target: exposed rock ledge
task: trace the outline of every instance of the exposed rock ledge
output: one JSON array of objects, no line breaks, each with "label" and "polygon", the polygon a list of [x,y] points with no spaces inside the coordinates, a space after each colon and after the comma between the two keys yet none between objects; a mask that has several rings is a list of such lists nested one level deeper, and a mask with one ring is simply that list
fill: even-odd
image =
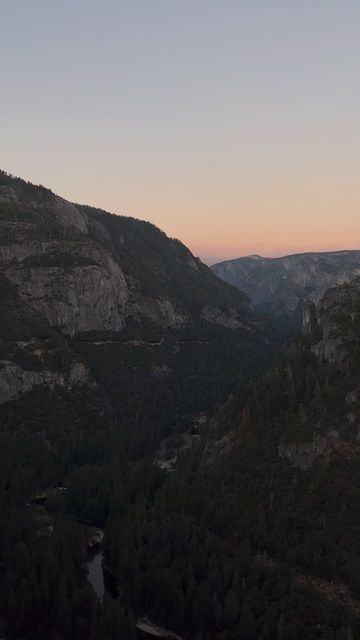
[{"label": "exposed rock ledge", "polygon": [[249,327],[244,325],[239,319],[237,315],[236,310],[230,310],[230,314],[227,314],[218,308],[214,307],[205,307],[202,312],[203,319],[210,323],[215,324],[231,329],[235,329],[242,328],[249,329]]},{"label": "exposed rock ledge", "polygon": [[[360,425],[356,424],[352,424],[348,432],[348,438],[344,439],[337,430],[333,430],[324,435],[315,435],[311,442],[303,443],[296,443],[291,445],[281,444],[278,447],[278,453],[281,458],[285,458],[296,467],[302,470],[307,470],[317,461],[327,462],[335,455],[348,459],[359,456],[360,430]],[[349,415],[349,421],[351,424],[351,415]]]},{"label": "exposed rock ledge", "polygon": [[305,470],[312,466],[316,459],[323,457],[333,447],[335,439],[336,441],[338,436],[334,433],[332,436],[324,435],[315,435],[311,442],[303,443],[296,443],[291,445],[281,444],[279,445],[278,450],[279,456],[288,460],[296,467],[300,469]]},{"label": "exposed rock ledge", "polygon": [[48,194],[45,200],[42,201],[33,196],[31,199],[27,196],[22,196],[15,187],[7,185],[0,185],[0,203],[11,204],[16,207],[21,211],[25,208],[25,210],[44,211],[49,215],[50,214],[58,224],[63,226],[77,229],[80,233],[87,233],[87,221],[85,215],[73,204],[54,194]]},{"label": "exposed rock ledge", "polygon": [[0,364],[0,404],[16,399],[40,385],[45,385],[52,389],[58,386],[68,390],[72,389],[76,385],[81,385],[96,386],[87,367],[83,364],[78,362],[74,364],[68,373],[63,373],[46,370],[41,371],[25,370],[13,363],[2,361]]},{"label": "exposed rock ledge", "polygon": [[[53,266],[44,267],[11,265],[5,272],[10,281],[17,285],[19,297],[33,310],[45,317],[50,326],[59,327],[66,335],[73,335],[78,332],[96,330],[121,330],[124,325],[125,304],[128,294],[125,278],[120,268],[114,260],[103,251],[88,245],[73,255],[94,261],[88,264],[76,266],[70,269]],[[54,248],[54,243],[36,243],[29,248],[29,255],[43,255],[47,247],[49,251]],[[26,257],[26,251],[13,252],[17,259],[20,253],[22,258]],[[10,254],[2,257],[9,260]],[[59,250],[59,245],[55,244],[56,249]]]}]

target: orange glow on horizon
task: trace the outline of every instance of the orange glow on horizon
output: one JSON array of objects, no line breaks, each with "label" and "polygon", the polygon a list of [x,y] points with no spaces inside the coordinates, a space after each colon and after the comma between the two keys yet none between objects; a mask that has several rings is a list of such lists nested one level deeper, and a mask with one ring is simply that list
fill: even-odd
[{"label": "orange glow on horizon", "polygon": [[52,3],[10,2],[2,17],[4,25],[0,46],[3,61],[2,100],[3,129],[1,143],[3,169],[36,183],[47,185],[64,198],[150,221],[209,262],[253,253],[270,256],[299,252],[360,247],[360,146],[359,123],[360,95],[358,78],[360,73],[359,34],[360,3],[333,3],[325,10],[322,3],[250,2],[209,3],[162,2],[156,11],[153,3],[112,3],[113,12],[104,12],[101,3],[89,2],[85,24],[82,3],[56,3],[57,30],[52,29],[54,18]]}]

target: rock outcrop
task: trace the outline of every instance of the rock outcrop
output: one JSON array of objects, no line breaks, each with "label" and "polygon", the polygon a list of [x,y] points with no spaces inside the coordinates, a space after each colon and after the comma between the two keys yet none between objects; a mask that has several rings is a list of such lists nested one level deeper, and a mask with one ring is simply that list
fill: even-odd
[{"label": "rock outcrop", "polygon": [[311,301],[317,303],[328,288],[347,282],[360,274],[360,250],[331,252],[298,254],[277,258],[266,258],[259,256],[248,256],[215,264],[212,268],[217,275],[227,282],[236,286],[247,293],[258,310],[271,313],[277,317],[293,324],[296,328],[300,327],[304,302]]},{"label": "rock outcrop", "polygon": [[[206,366],[205,375],[215,375],[225,349],[219,347],[231,334],[236,348],[230,356],[241,363],[244,371],[255,370],[261,361],[278,348],[278,337],[273,327],[256,316],[249,306],[247,296],[220,280],[179,241],[167,238],[165,234],[149,223],[68,202],[41,186],[35,186],[0,172],[0,288],[3,294],[1,299],[0,366],[0,404],[17,398],[41,385],[51,389],[57,387],[70,391],[75,387],[91,387],[96,379],[99,389],[103,384],[115,404],[123,403],[121,411],[129,411],[121,389],[131,386],[127,401],[135,405],[133,395],[140,399],[144,389],[155,377],[152,372],[158,370],[171,371],[174,377],[185,370],[186,354],[194,349],[198,363],[192,376],[201,384],[199,372]],[[175,381],[168,382],[168,386],[174,389]],[[43,355],[38,359],[35,352],[40,350]],[[234,384],[237,367],[233,365]],[[247,356],[242,357],[242,345]]]},{"label": "rock outcrop", "polygon": [[62,373],[53,371],[46,369],[39,371],[27,370],[12,362],[0,361],[0,404],[19,398],[35,388],[44,385],[51,389],[59,387],[67,391],[71,391],[75,385],[83,385],[95,387],[96,385],[87,367],[80,362],[74,363],[67,373]]},{"label": "rock outcrop", "polygon": [[[82,244],[78,243],[71,245],[55,241],[30,244],[17,247],[8,247],[2,252],[10,257],[4,269],[5,276],[16,286],[19,297],[29,308],[38,313],[53,327],[57,327],[67,335],[95,330],[107,330],[118,331],[123,328],[125,317],[125,305],[128,298],[128,289],[125,278],[119,265],[104,251],[88,243]],[[26,257],[19,260],[19,254]]]},{"label": "rock outcrop", "polygon": [[[96,330],[119,331],[125,326],[127,318],[146,318],[162,326],[177,327],[194,320],[194,309],[191,305],[191,296],[197,304],[195,287],[204,298],[196,313],[208,322],[236,328],[250,320],[250,313],[246,311],[247,299],[241,294],[235,296],[234,304],[219,308],[217,294],[231,302],[230,290],[226,291],[203,265],[179,242],[168,239],[151,225],[127,218],[115,217],[87,207],[76,206],[40,187],[35,187],[17,179],[12,179],[3,174],[0,183],[1,234],[0,239],[0,268],[6,277],[17,286],[18,295],[23,302],[46,319],[49,324],[72,336],[78,333]],[[181,276],[180,269],[184,272],[183,283],[171,282]],[[190,295],[185,295],[188,283],[195,289]],[[216,295],[207,290],[207,280]],[[134,264],[138,277],[132,271],[130,261]],[[139,275],[139,266],[143,262],[143,268]],[[133,244],[134,233],[139,236]],[[175,264],[178,272],[172,274]]]}]

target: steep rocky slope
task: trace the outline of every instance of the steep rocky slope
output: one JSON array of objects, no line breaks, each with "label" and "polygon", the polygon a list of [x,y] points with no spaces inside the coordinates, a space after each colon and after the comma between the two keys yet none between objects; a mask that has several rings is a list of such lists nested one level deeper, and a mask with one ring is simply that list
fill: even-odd
[{"label": "steep rocky slope", "polygon": [[[136,523],[130,520],[113,525],[109,530],[106,554],[127,595],[128,602],[165,626],[194,637],[257,640],[348,640],[360,637],[360,584],[359,580],[360,534],[359,488],[360,476],[360,278],[329,290],[318,305],[309,302],[304,317],[304,332],[282,358],[253,385],[232,395],[222,409],[202,429],[193,449],[168,476],[151,506],[137,514]],[[129,569],[125,540],[132,545],[134,555],[129,580],[124,577]],[[136,581],[135,595],[130,591]]]},{"label": "steep rocky slope", "polygon": [[[227,411],[233,412],[238,401],[242,407],[242,414],[239,418],[239,437],[248,430],[250,423],[254,425],[254,434],[262,433],[272,438],[282,453],[286,452],[286,444],[312,448],[313,438],[322,437],[334,443],[354,443],[354,453],[357,453],[358,428],[360,419],[360,378],[359,374],[360,354],[360,278],[356,278],[350,282],[328,290],[318,304],[308,302],[304,313],[302,334],[281,360],[269,370],[257,384],[246,400],[239,398],[230,400],[224,411],[223,420],[224,424],[228,422]],[[268,401],[270,412],[266,409]],[[250,417],[254,411],[254,420]],[[266,429],[267,423],[272,429]],[[261,397],[261,407],[258,401]]]},{"label": "steep rocky slope", "polygon": [[298,254],[277,258],[265,258],[255,255],[227,261],[216,264],[212,268],[217,275],[227,282],[232,284],[248,294],[258,310],[269,312],[280,318],[292,322],[295,327],[300,327],[304,298],[318,301],[328,288],[348,281],[360,273],[360,250],[321,253],[308,253]]},{"label": "steep rocky slope", "polygon": [[[135,623],[143,608],[107,595],[99,604],[83,569],[94,527],[106,528],[104,541],[120,518],[122,531],[116,534],[117,545],[126,533],[126,522],[150,506],[166,474],[153,464],[154,452],[179,438],[190,442],[198,413],[208,411],[240,383],[257,375],[281,347],[278,333],[271,324],[251,311],[246,295],[219,279],[181,244],[148,223],[68,202],[46,190],[0,172],[0,637],[36,640],[88,640],[135,637]],[[130,540],[121,545],[131,564],[134,555]],[[116,568],[116,552],[108,570]]]},{"label": "steep rocky slope", "polygon": [[169,239],[152,225],[134,219],[114,216],[89,207],[75,206],[48,191],[2,175],[0,186],[2,241],[0,258],[4,276],[17,286],[20,300],[47,320],[48,324],[71,336],[89,330],[121,330],[129,319],[147,318],[162,326],[179,327],[198,316],[234,328],[251,325],[250,313],[246,313],[246,297],[240,294],[232,298],[230,288],[222,287],[203,264],[192,256],[181,243]]},{"label": "steep rocky slope", "polygon": [[[181,636],[209,640],[351,640],[360,637],[359,539],[360,431],[360,279],[328,291],[319,304],[306,303],[303,333],[282,359],[254,383],[253,379],[274,357],[280,344],[274,327],[250,309],[247,297],[219,279],[180,243],[170,239],[150,224],[64,201],[48,191],[0,173],[0,631],[4,637],[36,640],[134,637],[136,619],[147,618]],[[103,551],[112,589],[99,604],[83,570],[92,526],[104,528]],[[169,473],[153,462],[169,444],[178,450],[177,462]]]},{"label": "steep rocky slope", "polygon": [[42,386],[63,395],[83,387],[95,404],[99,400],[121,420],[153,421],[146,408],[150,404],[164,430],[172,424],[177,426],[182,415],[189,412],[188,404],[195,410],[222,397],[237,380],[256,373],[277,348],[277,337],[272,327],[250,310],[246,296],[222,282],[178,241],[167,238],[165,234],[149,223],[70,203],[50,191],[0,173],[0,241],[1,333],[0,403],[16,399]]},{"label": "steep rocky slope", "polygon": [[[205,466],[212,469],[210,485],[222,482],[222,505],[215,522],[227,519],[226,535],[249,539],[255,554],[254,562],[262,564],[265,570],[286,583],[291,606],[296,608],[300,590],[303,600],[297,624],[300,637],[357,637],[360,632],[359,538],[360,530],[360,514],[358,509],[360,466],[360,278],[329,290],[318,305],[309,302],[304,317],[304,332],[285,357],[264,376],[247,398],[243,395],[230,399],[219,420],[212,443],[206,447],[203,456]],[[320,602],[317,613],[312,610],[311,598]],[[288,619],[289,628],[297,615],[293,612]],[[334,619],[329,611],[338,608]]]}]

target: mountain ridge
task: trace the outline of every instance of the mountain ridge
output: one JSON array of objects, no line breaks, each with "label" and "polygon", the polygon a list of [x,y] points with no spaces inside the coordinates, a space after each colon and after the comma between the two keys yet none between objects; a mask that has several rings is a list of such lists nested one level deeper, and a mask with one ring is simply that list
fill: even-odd
[{"label": "mountain ridge", "polygon": [[[207,639],[286,640],[345,640],[357,638],[360,632],[359,536],[360,520],[358,505],[360,468],[359,426],[360,422],[360,277],[351,282],[328,290],[317,307],[312,301],[306,313],[305,332],[255,383],[234,393],[203,427],[192,448],[166,478],[150,509],[144,510],[135,524],[129,520],[126,525],[126,535],[122,541],[120,522],[111,529],[105,554],[123,586],[128,562],[123,540],[130,540],[136,551],[136,597],[131,602],[146,609],[148,615],[183,634]],[[130,594],[130,580],[124,590]]]},{"label": "mountain ridge", "polygon": [[[81,386],[94,389],[94,398],[106,393],[116,414],[132,416],[144,390],[167,398],[168,407],[179,383],[188,387],[187,394],[192,395],[191,385],[205,387],[200,372],[209,384],[202,403],[198,390],[195,405],[203,408],[210,399],[212,388],[215,402],[221,386],[220,396],[244,376],[255,374],[280,346],[280,334],[270,321],[255,314],[251,308],[247,296],[223,282],[179,241],[169,238],[153,224],[125,216],[117,216],[89,206],[72,204],[42,186],[37,187],[1,172],[0,177],[0,285],[3,290],[1,328],[0,400],[16,400],[24,389],[28,393],[44,385],[51,389],[59,388],[70,394]],[[162,386],[155,392],[158,371],[163,371]],[[123,387],[132,391],[124,396],[118,392]],[[218,371],[223,370],[222,381],[218,380]],[[191,365],[187,362],[192,348]]]},{"label": "mountain ridge", "polygon": [[[282,356],[283,333],[269,320],[254,311],[246,295],[222,281],[177,241],[170,240],[153,225],[62,200],[44,188],[25,184],[0,173],[0,545],[0,630],[4,637],[48,640],[135,637],[136,618],[154,620],[157,626],[181,635],[206,640],[352,640],[360,635],[359,539],[360,433],[360,278],[327,291],[319,302],[306,300],[302,333]],[[100,529],[105,572],[112,584],[99,604],[84,571],[94,527]]]},{"label": "mountain ridge", "polygon": [[267,258],[259,256],[249,256],[221,262],[212,266],[213,270],[219,277],[245,291],[258,311],[270,313],[279,319],[290,324],[296,329],[300,328],[304,302],[307,299],[319,300],[327,289],[337,284],[348,281],[360,273],[360,250],[353,249],[337,251],[297,253],[279,257]]}]

